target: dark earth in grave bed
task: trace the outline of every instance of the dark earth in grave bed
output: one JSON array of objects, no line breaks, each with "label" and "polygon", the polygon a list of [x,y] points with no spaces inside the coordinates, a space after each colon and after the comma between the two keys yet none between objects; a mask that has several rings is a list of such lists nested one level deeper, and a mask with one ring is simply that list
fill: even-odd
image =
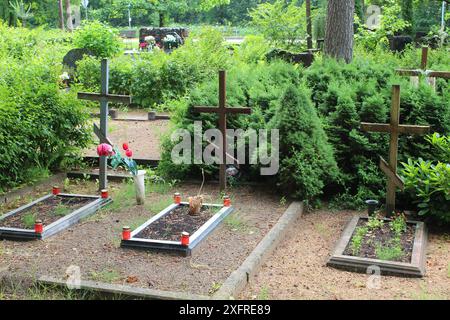
[{"label": "dark earth in grave bed", "polygon": [[[380,245],[385,248],[393,246],[392,240],[395,236],[389,225],[389,221],[385,221],[382,227],[370,230],[363,238],[359,253],[358,255],[353,254],[352,245],[352,241],[358,229],[361,228],[367,227],[368,221],[360,219],[350,240],[348,245],[344,251],[344,255],[360,257],[362,258],[379,259],[376,253],[376,244]],[[400,240],[400,246],[403,252],[402,256],[395,259],[388,260],[398,262],[411,263],[415,234],[415,226],[407,223],[406,229],[402,234]]]},{"label": "dark earth in grave bed", "polygon": [[135,238],[172,241],[180,241],[182,232],[188,232],[191,236],[215,214],[214,209],[220,209],[218,208],[202,207],[200,214],[195,216],[189,215],[189,205],[182,205],[177,207],[169,213],[154,222],[135,236]]},{"label": "dark earth in grave bed", "polygon": [[0,220],[0,227],[11,228],[30,229],[30,230],[34,229],[34,221],[41,220],[44,226],[49,225],[80,208],[92,202],[98,200],[92,198],[74,197],[52,196],[52,197],[37,203],[32,206],[21,211],[4,219]]}]

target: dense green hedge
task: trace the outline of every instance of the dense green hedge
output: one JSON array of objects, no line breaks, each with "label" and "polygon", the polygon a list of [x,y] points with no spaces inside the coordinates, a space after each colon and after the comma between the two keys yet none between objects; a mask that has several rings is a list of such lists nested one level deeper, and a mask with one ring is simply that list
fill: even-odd
[{"label": "dense green hedge", "polygon": [[45,170],[58,167],[62,164],[66,164],[73,160],[79,147],[85,147],[90,137],[85,125],[88,118],[88,114],[76,98],[76,92],[67,93],[59,86],[59,78],[62,68],[61,64],[62,56],[68,49],[66,41],[58,36],[52,37],[52,33],[48,33],[41,30],[10,29],[0,25],[0,192],[6,189],[31,178],[36,170]]}]

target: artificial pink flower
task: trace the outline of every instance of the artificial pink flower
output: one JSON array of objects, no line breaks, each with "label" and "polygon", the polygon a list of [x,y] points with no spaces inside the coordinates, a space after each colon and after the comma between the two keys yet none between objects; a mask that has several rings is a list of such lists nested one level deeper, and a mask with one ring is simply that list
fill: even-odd
[{"label": "artificial pink flower", "polygon": [[130,158],[132,157],[133,153],[131,150],[127,150],[126,152],[126,156]]},{"label": "artificial pink flower", "polygon": [[123,150],[125,151],[129,150],[129,146],[128,143],[123,143]]},{"label": "artificial pink flower", "polygon": [[101,144],[97,147],[97,154],[100,156],[108,156],[112,155],[113,151],[113,147],[108,144],[105,143]]}]

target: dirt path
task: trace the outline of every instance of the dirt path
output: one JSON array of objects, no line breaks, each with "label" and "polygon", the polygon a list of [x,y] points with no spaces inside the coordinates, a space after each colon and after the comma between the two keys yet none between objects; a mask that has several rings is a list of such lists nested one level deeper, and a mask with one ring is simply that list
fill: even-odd
[{"label": "dirt path", "polygon": [[427,276],[422,279],[409,279],[394,277],[382,277],[380,289],[367,289],[368,275],[348,272],[326,267],[325,264],[346,224],[356,212],[340,212],[318,211],[303,216],[288,234],[284,242],[264,266],[259,274],[246,289],[240,298],[253,299],[450,299],[450,233],[430,234],[427,259]]},{"label": "dirt path", "polygon": [[[258,188],[246,187],[234,189],[231,193],[236,210],[219,228],[198,246],[191,257],[181,257],[119,248],[121,226],[129,225],[135,228],[171,203],[174,190],[181,192],[183,198],[197,193],[199,185],[182,185],[174,189],[151,186],[151,192],[147,195],[146,206],[135,206],[133,186],[112,184],[109,187],[115,202],[104,210],[81,223],[44,241],[22,242],[0,241],[0,267],[11,273],[30,275],[46,275],[64,279],[67,268],[73,265],[81,268],[82,278],[107,282],[123,284],[129,279],[133,279],[133,283],[127,284],[141,287],[194,293],[207,295],[215,292],[223,282],[243,261],[276,222],[286,208],[286,204],[280,204],[280,199],[276,194]],[[217,202],[219,195],[218,186],[206,186],[203,192],[207,195],[206,202]],[[81,182],[78,186],[71,187],[71,192],[87,193],[96,189],[96,184],[89,182]]]},{"label": "dirt path", "polygon": [[[156,121],[109,121],[109,127],[108,136],[115,145],[121,148],[123,142],[128,142],[133,152],[133,157],[137,159],[143,159],[160,160],[160,148],[161,136],[168,131],[169,125],[169,120],[158,120]],[[96,147],[95,145],[85,151],[85,156],[97,156],[96,151]],[[95,120],[96,124],[99,120]]]}]

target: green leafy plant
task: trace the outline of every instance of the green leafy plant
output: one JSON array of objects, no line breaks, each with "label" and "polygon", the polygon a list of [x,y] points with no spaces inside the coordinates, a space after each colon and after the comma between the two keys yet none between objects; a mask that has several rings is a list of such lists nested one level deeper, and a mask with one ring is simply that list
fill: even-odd
[{"label": "green leafy plant", "polygon": [[353,255],[357,256],[360,252],[361,247],[363,243],[364,238],[369,230],[369,228],[367,227],[358,227],[355,231],[354,235],[352,237],[351,244],[350,244]]},{"label": "green leafy plant", "polygon": [[399,244],[389,245],[385,245],[377,244],[375,248],[375,253],[377,258],[381,260],[392,261],[397,261],[401,259],[404,255],[403,249],[402,248]]},{"label": "green leafy plant", "polygon": [[256,8],[250,11],[249,15],[252,19],[251,24],[261,32],[267,40],[277,47],[288,49],[299,48],[298,39],[306,37],[306,17],[305,8],[298,5],[297,1],[288,2],[281,0],[277,0],[272,3],[268,2],[259,4]]},{"label": "green leafy plant", "polygon": [[[403,167],[401,173],[405,181],[405,189],[413,194],[419,210],[418,215],[435,217],[442,222],[450,223],[450,163],[431,161],[426,161],[420,158],[416,160],[409,159],[407,163],[402,163]],[[448,137],[435,135],[427,137],[428,141],[438,148],[442,155],[443,161],[448,161],[448,157],[450,149]]]},{"label": "green leafy plant", "polygon": [[376,229],[380,229],[384,224],[384,222],[383,220],[378,218],[375,216],[371,217],[370,216],[367,223],[367,227],[372,230]]},{"label": "green leafy plant", "polygon": [[34,213],[27,213],[22,217],[22,221],[26,229],[30,229],[34,227],[36,220],[36,214]]},{"label": "green leafy plant", "polygon": [[399,215],[393,219],[389,224],[390,225],[390,229],[394,232],[396,238],[400,238],[402,234],[406,231],[407,226],[406,222],[406,218],[403,215]]},{"label": "green leafy plant", "polygon": [[108,26],[97,21],[91,21],[89,22],[85,22],[82,27],[75,32],[73,39],[74,44],[79,48],[85,48],[90,50],[93,54],[99,58],[110,58],[115,56],[122,51],[123,43],[118,35],[118,31]]},{"label": "green leafy plant", "polygon": [[71,209],[70,208],[66,206],[61,203],[57,206],[56,206],[53,212],[54,215],[59,217],[63,217],[70,213],[71,211]]}]

